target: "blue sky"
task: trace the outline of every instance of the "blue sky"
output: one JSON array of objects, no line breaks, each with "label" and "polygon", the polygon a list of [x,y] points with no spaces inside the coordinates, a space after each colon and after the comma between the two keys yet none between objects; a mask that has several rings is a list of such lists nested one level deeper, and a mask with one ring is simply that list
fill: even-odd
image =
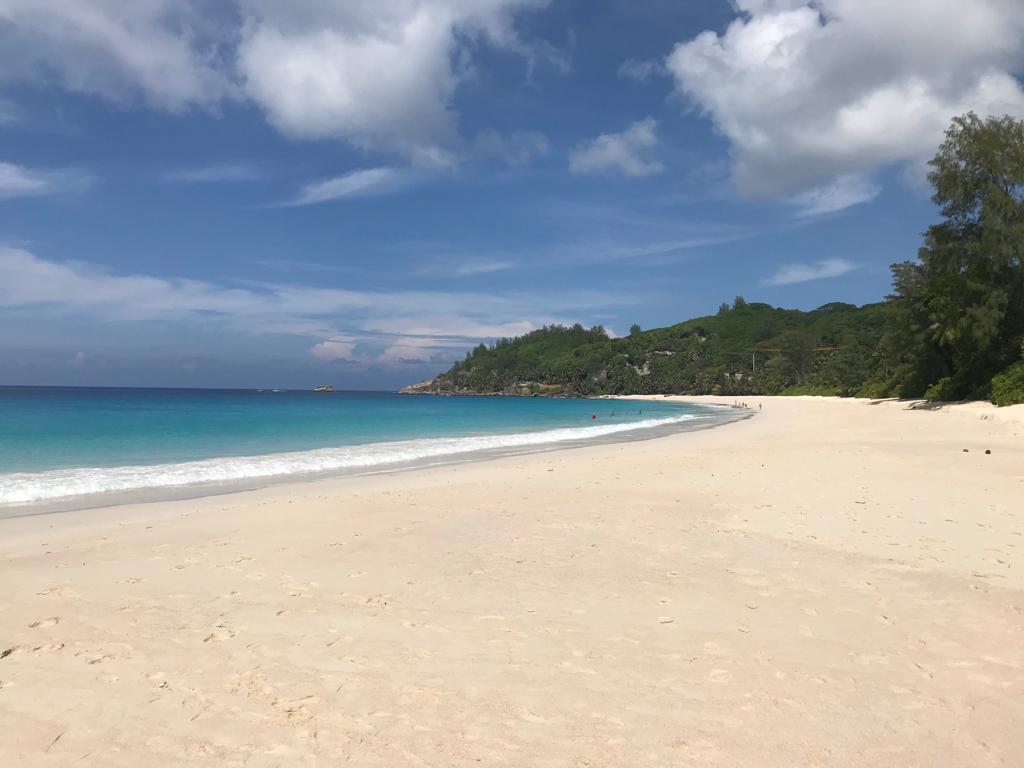
[{"label": "blue sky", "polygon": [[870,302],[887,295],[890,263],[915,256],[921,233],[936,217],[923,176],[951,116],[967,111],[1024,116],[1024,8],[1009,0],[735,0],[319,0],[223,2],[213,14],[200,0],[82,0],[0,0],[0,383],[125,385],[394,388],[441,371],[473,345],[553,322],[599,324],[623,334],[634,321],[651,328],[710,312],[734,296],[808,310],[829,301]]}]

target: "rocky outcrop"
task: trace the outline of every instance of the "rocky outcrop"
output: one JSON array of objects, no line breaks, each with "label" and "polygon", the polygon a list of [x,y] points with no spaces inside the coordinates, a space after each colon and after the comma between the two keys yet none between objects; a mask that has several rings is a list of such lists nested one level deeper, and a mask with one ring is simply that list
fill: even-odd
[{"label": "rocky outcrop", "polygon": [[444,395],[538,397],[542,396],[553,397],[567,396],[560,386],[535,382],[519,382],[496,391],[484,391],[456,385],[449,377],[441,376],[436,378],[403,387],[397,393],[409,395]]},{"label": "rocky outcrop", "polygon": [[419,394],[441,394],[443,390],[438,383],[438,379],[431,379],[424,381],[406,386],[397,391],[400,394],[408,394],[412,395]]}]

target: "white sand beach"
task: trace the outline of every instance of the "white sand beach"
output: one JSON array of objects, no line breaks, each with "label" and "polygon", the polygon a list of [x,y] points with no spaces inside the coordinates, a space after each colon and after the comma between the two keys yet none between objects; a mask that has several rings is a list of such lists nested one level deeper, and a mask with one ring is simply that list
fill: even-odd
[{"label": "white sand beach", "polygon": [[908,403],[748,397],[754,418],[705,432],[370,477],[311,482],[210,498],[0,520],[0,764],[4,766],[516,766],[1015,766],[1024,762],[1024,411],[977,405],[914,409]]}]

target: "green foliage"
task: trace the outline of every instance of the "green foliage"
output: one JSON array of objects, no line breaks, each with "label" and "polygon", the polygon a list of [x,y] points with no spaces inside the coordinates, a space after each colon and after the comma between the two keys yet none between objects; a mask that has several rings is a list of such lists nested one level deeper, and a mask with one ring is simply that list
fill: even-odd
[{"label": "green foliage", "polygon": [[837,388],[825,385],[803,384],[789,387],[779,393],[786,396],[815,396],[819,397],[840,396],[844,394]]},{"label": "green foliage", "polygon": [[957,400],[959,395],[959,387],[952,377],[945,377],[928,387],[924,394],[925,399],[938,402],[949,402]]},{"label": "green foliage", "polygon": [[954,119],[929,173],[943,221],[928,228],[917,260],[892,265],[893,294],[887,303],[860,307],[836,302],[810,312],[778,309],[737,296],[732,304],[722,303],[717,314],[646,332],[634,323],[627,338],[610,339],[602,327],[547,327],[515,340],[501,339],[491,346],[480,345],[435,382],[441,391],[586,395],[597,394],[823,394],[916,397],[947,401],[991,396],[999,405],[1024,401],[1024,240],[1024,123],[1008,117],[983,120],[972,113]]},{"label": "green foliage", "polygon": [[778,393],[794,386],[810,386],[815,392],[850,393],[863,385],[870,368],[870,360],[885,325],[885,305],[870,305],[860,308],[847,304],[831,304],[809,313],[740,301],[728,311],[648,332],[635,327],[627,338],[610,339],[602,328],[585,329],[581,326],[544,328],[514,340],[501,339],[492,346],[479,346],[435,382],[440,390],[454,392],[494,392],[578,395],[676,393],[741,395]]},{"label": "green foliage", "polygon": [[944,221],[929,228],[918,261],[893,265],[894,290],[890,327],[881,346],[885,357],[880,366],[889,372],[889,387],[893,394],[949,400],[987,394],[992,376],[1015,360],[1024,334],[1024,122],[1008,118],[982,120],[972,113],[955,119],[933,161],[929,178],[935,190],[934,201],[940,206]]},{"label": "green foliage", "polygon": [[999,406],[1006,406],[1018,404],[1024,404],[1024,360],[1021,360],[994,377],[991,383],[991,391],[992,401]]}]

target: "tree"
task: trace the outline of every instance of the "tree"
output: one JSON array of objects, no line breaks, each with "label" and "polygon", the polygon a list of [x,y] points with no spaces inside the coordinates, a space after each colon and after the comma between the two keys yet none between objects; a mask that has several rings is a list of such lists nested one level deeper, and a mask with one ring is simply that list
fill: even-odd
[{"label": "tree", "polygon": [[813,340],[804,333],[797,331],[789,331],[779,336],[778,343],[782,353],[778,361],[778,365],[789,384],[797,384],[806,379],[813,367],[815,355],[815,345]]},{"label": "tree", "polygon": [[885,343],[894,360],[897,393],[910,396],[926,393],[944,399],[988,395],[991,378],[1016,360],[1024,333],[1024,123],[1009,117],[982,119],[971,113],[955,118],[938,153],[931,161],[929,179],[935,190],[933,200],[940,208],[944,220],[928,229],[917,261],[893,265],[894,288],[893,311]]},{"label": "tree", "polygon": [[633,323],[630,328],[629,335],[634,337],[639,335],[642,331],[641,326],[637,323]]}]

